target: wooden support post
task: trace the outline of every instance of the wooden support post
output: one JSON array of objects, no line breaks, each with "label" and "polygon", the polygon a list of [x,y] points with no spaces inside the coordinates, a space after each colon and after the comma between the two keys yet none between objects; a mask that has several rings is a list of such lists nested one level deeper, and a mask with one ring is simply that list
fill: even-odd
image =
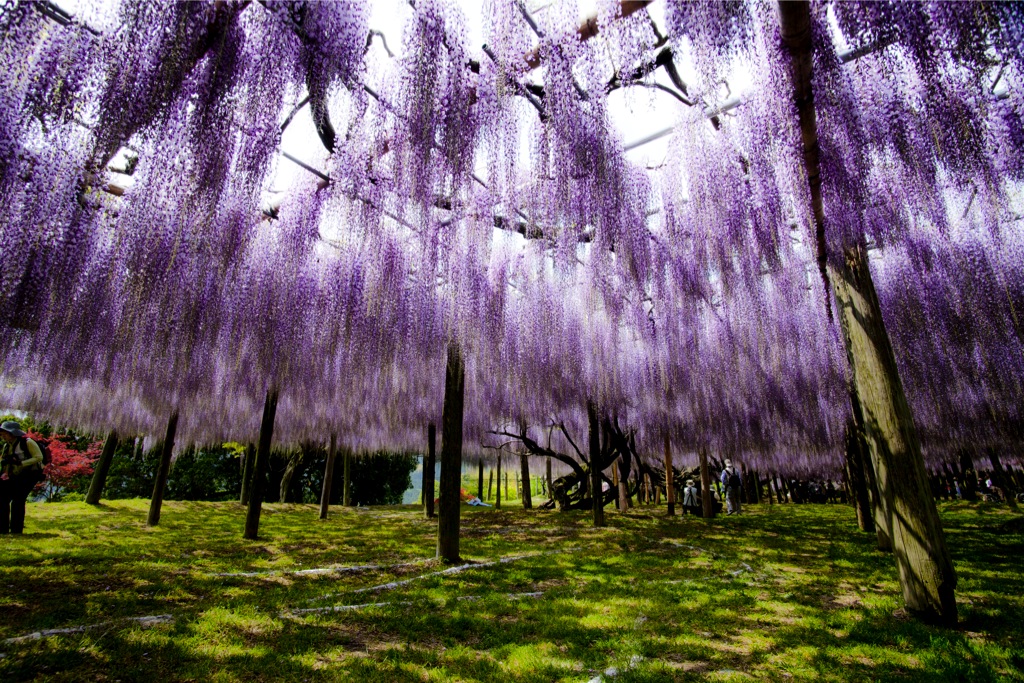
[{"label": "wooden support post", "polygon": [[276,412],[278,394],[275,389],[269,389],[266,395],[253,471],[253,479],[245,524],[244,537],[254,541],[258,535],[262,504],[266,482],[266,474],[269,462]]},{"label": "wooden support post", "polygon": [[434,502],[435,498],[436,443],[436,427],[435,423],[429,423],[427,433],[427,453],[423,463],[422,480],[424,507],[425,518],[429,519],[435,516]]},{"label": "wooden support post", "polygon": [[320,506],[319,519],[327,519],[331,492],[333,480],[333,474],[336,456],[336,434],[332,433],[330,436],[321,497]]},{"label": "wooden support post", "polygon": [[621,456],[613,464],[613,471],[617,472],[617,493],[619,510],[623,512],[633,506],[629,494],[628,474],[625,469],[626,465]]},{"label": "wooden support post", "polygon": [[178,413],[176,410],[169,418],[165,435],[161,448],[161,454],[155,481],[147,523],[148,526],[155,526],[159,524],[162,504],[171,465],[171,461],[178,420]]},{"label": "wooden support post", "polygon": [[460,536],[462,447],[464,407],[464,364],[459,345],[453,341],[448,345],[442,424],[440,490],[439,495],[437,556],[445,562],[454,563],[460,562]]},{"label": "wooden support post", "polygon": [[595,527],[600,527],[605,525],[601,471],[599,467],[601,457],[600,428],[596,406],[592,401],[588,401],[587,406],[589,425],[590,488],[593,505],[593,523]]},{"label": "wooden support post", "polygon": [[478,489],[477,496],[482,502],[483,498],[484,474],[484,466],[482,458],[478,458]]},{"label": "wooden support post", "polygon": [[669,516],[674,516],[675,512],[675,495],[673,462],[669,435],[667,430],[664,435],[664,454],[666,477],[666,485],[667,511]]},{"label": "wooden support post", "polygon": [[523,508],[527,510],[532,509],[532,490],[531,492],[532,479],[530,475],[528,455],[525,452],[520,454],[520,463],[522,488],[523,496],[522,500]]},{"label": "wooden support post", "polygon": [[241,490],[239,499],[241,504],[247,506],[250,500],[253,477],[255,466],[255,456],[256,448],[250,443],[246,448],[244,458]]},{"label": "wooden support post", "polygon": [[547,494],[550,499],[553,499],[553,495],[552,484],[553,483],[552,474],[551,458],[547,456],[546,461],[546,476]]},{"label": "wooden support post", "polygon": [[486,501],[493,500],[494,468],[489,468],[487,495]]},{"label": "wooden support post", "polygon": [[[495,509],[500,509],[502,500],[502,457],[499,452],[497,465],[496,500]],[[507,473],[506,475],[506,499],[507,497]]]},{"label": "wooden support post", "polygon": [[342,470],[343,480],[342,503],[344,507],[352,507],[352,494],[351,473],[352,463],[354,455],[348,447],[342,449]]},{"label": "wooden support post", "polygon": [[89,504],[95,505],[100,502],[114,453],[119,443],[119,438],[116,430],[111,430],[108,434],[104,443],[102,451],[96,465],[85,502]]},{"label": "wooden support post", "polygon": [[712,481],[706,449],[700,447],[699,452],[700,475],[701,481],[701,495],[703,518],[708,519],[715,517],[713,494],[712,491]]}]

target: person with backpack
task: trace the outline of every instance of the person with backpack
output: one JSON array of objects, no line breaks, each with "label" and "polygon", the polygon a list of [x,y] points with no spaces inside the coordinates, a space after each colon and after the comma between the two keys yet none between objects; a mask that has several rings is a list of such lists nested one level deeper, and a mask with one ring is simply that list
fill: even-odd
[{"label": "person with backpack", "polygon": [[0,534],[23,534],[27,498],[35,486],[42,478],[44,459],[43,451],[36,441],[28,437],[17,422],[5,421],[0,426],[0,438],[3,442],[0,460]]},{"label": "person with backpack", "polygon": [[690,514],[696,516],[702,516],[701,501],[698,489],[695,486],[695,481],[689,478],[683,491],[683,498],[682,503],[683,511],[683,515]]},{"label": "person with backpack", "polygon": [[728,515],[738,514],[740,511],[740,491],[742,482],[738,473],[731,462],[728,458],[725,462],[725,467],[722,471],[720,481],[725,491],[725,495]]}]

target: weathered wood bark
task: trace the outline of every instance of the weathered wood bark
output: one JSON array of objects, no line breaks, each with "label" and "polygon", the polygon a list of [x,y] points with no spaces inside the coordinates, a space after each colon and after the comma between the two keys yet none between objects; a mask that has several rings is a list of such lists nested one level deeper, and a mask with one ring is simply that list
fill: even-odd
[{"label": "weathered wood bark", "polygon": [[865,457],[865,445],[861,434],[852,420],[847,426],[846,445],[847,475],[856,512],[858,525],[862,531],[875,532],[875,527],[863,461]]},{"label": "weathered wood bark", "polygon": [[426,518],[431,518],[435,516],[434,502],[435,498],[436,441],[436,426],[433,422],[428,425],[427,444],[427,454],[423,466],[424,513]]},{"label": "weathered wood bark", "polygon": [[520,478],[522,485],[522,500],[523,508],[527,510],[532,509],[532,500],[531,481],[528,457],[526,453],[520,453]]},{"label": "weathered wood bark", "polygon": [[593,503],[593,522],[595,527],[600,527],[605,525],[603,502],[601,473],[599,467],[601,456],[600,429],[596,406],[592,401],[588,401],[587,407],[589,426],[590,489]]},{"label": "weathered wood bark", "polygon": [[928,480],[911,412],[904,393],[871,278],[865,249],[862,245],[847,250],[845,268],[835,280],[836,293],[854,384],[862,413],[864,430],[879,499],[890,527],[892,545],[908,609],[926,619],[955,624],[957,615],[954,593],[956,577]]},{"label": "weathered wood bark", "polygon": [[[834,270],[831,278],[836,294],[854,389],[861,408],[865,435],[881,497],[890,513],[894,553],[908,610],[930,620],[955,624],[957,619],[955,596],[956,576],[930,489],[912,416],[902,386],[869,269],[866,248],[861,244],[846,249],[844,267]],[[813,56],[811,15],[808,2],[780,2],[781,38],[790,55],[794,87],[817,237],[818,262],[824,277],[826,260],[824,212],[821,191],[819,148],[812,87]]]},{"label": "weathered wood bark", "polygon": [[119,443],[119,438],[116,430],[111,430],[106,437],[100,456],[96,464],[94,472],[86,499],[85,503],[95,505],[100,502],[114,453]]},{"label": "weathered wood bark", "polygon": [[461,502],[460,498],[464,404],[464,363],[457,342],[450,342],[448,347],[442,425],[440,489],[439,495],[437,556],[446,562],[455,563],[460,562],[459,545]]},{"label": "weathered wood bark", "polygon": [[484,474],[484,464],[482,459],[478,459],[478,488],[477,497],[481,500],[483,500]]},{"label": "weathered wood bark", "polygon": [[266,395],[253,471],[253,479],[245,524],[244,537],[254,541],[258,535],[262,504],[266,482],[266,473],[269,462],[276,412],[278,394],[275,389],[270,389]]},{"label": "weathered wood bark", "polygon": [[174,411],[169,419],[166,430],[165,437],[162,443],[160,460],[158,466],[147,522],[147,526],[155,526],[159,524],[162,504],[171,465],[171,461],[178,419],[178,412]]},{"label": "weathered wood bark", "polygon": [[[499,453],[497,464],[496,500],[495,509],[500,509],[502,500],[502,457]],[[507,496],[507,473],[506,475],[506,498]]]},{"label": "weathered wood bark", "polygon": [[702,447],[699,451],[700,477],[701,479],[701,497],[703,517],[709,519],[715,516],[714,509],[712,487],[712,479],[708,462],[707,451]]},{"label": "weathered wood bark", "polygon": [[241,491],[240,494],[240,503],[243,505],[248,505],[250,499],[255,463],[255,447],[250,443],[246,448],[244,459]]},{"label": "weathered wood bark", "polygon": [[328,515],[330,499],[333,481],[333,475],[336,457],[336,434],[332,433],[330,436],[324,475],[320,505],[319,519],[327,519]]},{"label": "weathered wood bark", "polygon": [[486,500],[492,500],[493,493],[494,475],[494,468],[489,468],[488,483],[487,492],[487,496]]}]

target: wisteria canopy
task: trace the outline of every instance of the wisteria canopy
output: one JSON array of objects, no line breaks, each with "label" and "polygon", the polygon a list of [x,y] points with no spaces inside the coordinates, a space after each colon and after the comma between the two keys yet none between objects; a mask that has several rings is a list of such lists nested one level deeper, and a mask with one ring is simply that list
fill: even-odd
[{"label": "wisteria canopy", "polygon": [[[427,423],[440,420],[447,347],[456,342],[466,362],[466,443],[487,444],[500,424],[527,424],[540,437],[554,421],[583,425],[588,400],[638,429],[637,443],[654,451],[666,430],[682,453],[703,447],[767,467],[807,472],[839,463],[850,406],[846,357],[825,270],[850,244],[863,244],[927,460],[964,448],[1019,446],[1024,418],[1024,204],[1024,5],[1006,2],[812,2],[814,79],[825,230],[820,235],[813,219],[791,73],[782,52],[778,5],[764,0],[647,3],[599,0],[592,20],[571,0],[539,8],[510,0],[485,0],[482,45],[472,43],[464,14],[452,0],[393,3],[404,24],[400,45],[371,30],[371,0],[140,2],[80,7],[73,16],[50,3],[0,1],[0,367],[4,403],[95,430],[159,434],[170,413],[180,411],[179,443],[255,439],[266,390],[279,390],[276,441],[324,441],[331,431],[352,448],[421,449]],[[609,112],[627,97],[643,100],[669,129],[663,162],[639,163]],[[319,148],[289,187],[278,187],[282,135],[300,119],[314,122]]]}]

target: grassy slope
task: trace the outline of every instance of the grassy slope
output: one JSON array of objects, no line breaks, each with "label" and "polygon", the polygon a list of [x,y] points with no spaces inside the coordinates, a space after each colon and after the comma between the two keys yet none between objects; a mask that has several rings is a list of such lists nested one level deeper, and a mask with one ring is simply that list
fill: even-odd
[{"label": "grassy slope", "polygon": [[[175,623],[145,628],[117,621],[87,632],[0,646],[0,680],[107,680],[486,681],[584,681],[613,665],[621,670],[614,681],[747,680],[999,680],[1024,681],[1024,529],[1002,509],[986,505],[942,504],[942,513],[960,577],[961,628],[953,631],[924,626],[902,615],[892,559],[873,550],[873,537],[855,531],[851,509],[840,506],[755,506],[742,518],[666,520],[663,509],[639,508],[624,516],[609,511],[609,529],[590,529],[585,515],[464,508],[463,555],[478,561],[535,553],[515,561],[418,581],[386,591],[354,593],[356,589],[438,571],[434,562],[326,576],[290,576],[286,570],[337,565],[394,564],[433,556],[433,527],[413,507],[332,510],[329,521],[318,522],[314,506],[266,505],[259,542],[242,540],[243,509],[232,503],[166,502],[160,528],[145,528],[146,501],[114,501],[96,508],[77,503],[32,505],[26,537],[0,537],[0,640],[36,631],[155,614],[174,614]],[[291,609],[382,602],[393,604],[351,611],[295,616]],[[253,577],[223,577],[218,572],[273,571]],[[542,596],[510,598],[508,594],[538,591]]]}]

